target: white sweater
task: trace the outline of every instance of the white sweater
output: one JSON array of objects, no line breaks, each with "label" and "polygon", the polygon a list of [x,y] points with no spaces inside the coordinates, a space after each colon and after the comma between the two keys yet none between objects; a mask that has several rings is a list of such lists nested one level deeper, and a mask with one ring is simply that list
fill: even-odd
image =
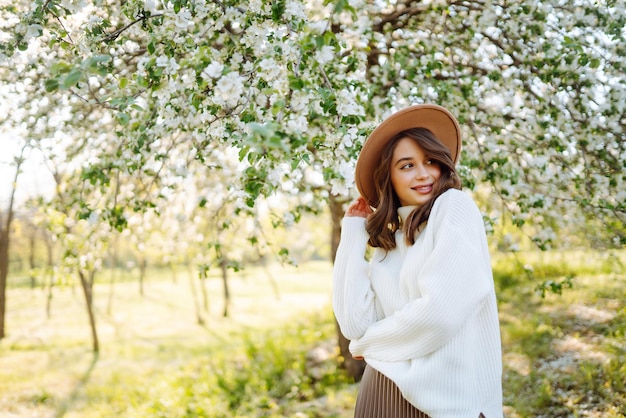
[{"label": "white sweater", "polygon": [[333,308],[342,332],[351,341],[350,350],[353,356],[363,356],[368,364],[395,382],[407,400],[416,407],[434,418],[477,418],[481,412],[487,418],[502,417],[501,345],[498,316],[490,259],[482,216],[471,197],[462,191],[450,189],[436,200],[426,226],[418,236],[414,245],[407,247],[402,231],[395,233],[396,248],[386,254],[381,248],[375,250],[369,263],[364,259],[369,235],[365,229],[365,218],[345,217],[342,222],[342,232],[334,269]]}]

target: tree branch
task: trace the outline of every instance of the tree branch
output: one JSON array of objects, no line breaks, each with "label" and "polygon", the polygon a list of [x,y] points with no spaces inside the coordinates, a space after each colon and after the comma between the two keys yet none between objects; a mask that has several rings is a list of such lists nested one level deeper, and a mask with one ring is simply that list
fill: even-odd
[{"label": "tree branch", "polygon": [[397,27],[396,23],[398,23],[402,17],[410,18],[423,12],[427,9],[428,5],[423,5],[419,6],[409,7],[409,4],[412,3],[412,0],[405,0],[398,3],[394,11],[386,15],[382,16],[380,22],[376,23],[373,27],[374,31],[382,33],[385,24],[390,23],[394,23],[394,28]]},{"label": "tree branch", "polygon": [[125,31],[137,23],[145,21],[149,19],[162,16],[162,14],[144,15],[143,14],[134,21],[119,29],[118,29],[111,33],[106,35],[103,39],[103,42],[111,42],[115,40]]}]

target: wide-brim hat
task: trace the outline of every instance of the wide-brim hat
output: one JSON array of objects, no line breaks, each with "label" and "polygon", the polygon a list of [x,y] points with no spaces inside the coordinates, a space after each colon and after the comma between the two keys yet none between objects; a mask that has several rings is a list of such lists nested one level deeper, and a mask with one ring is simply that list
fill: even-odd
[{"label": "wide-brim hat", "polygon": [[356,164],[355,179],[357,188],[363,198],[373,207],[378,207],[378,199],[374,179],[374,173],[381,159],[382,152],[388,142],[401,132],[413,128],[426,128],[449,149],[454,165],[458,161],[461,149],[461,130],[456,118],[446,109],[440,106],[432,104],[420,104],[405,108],[389,116],[379,125],[374,129],[365,142],[363,146]]}]

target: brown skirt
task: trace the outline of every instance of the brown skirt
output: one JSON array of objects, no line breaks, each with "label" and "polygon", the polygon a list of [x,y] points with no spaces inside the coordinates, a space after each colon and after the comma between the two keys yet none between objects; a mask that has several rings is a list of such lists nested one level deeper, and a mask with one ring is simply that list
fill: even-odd
[{"label": "brown skirt", "polygon": [[[381,373],[371,367],[367,364],[365,369],[360,385],[357,397],[354,418],[430,418],[430,416],[416,408],[404,398],[395,383]],[[478,418],[485,418],[485,416],[481,413]]]},{"label": "brown skirt", "polygon": [[364,372],[360,385],[357,397],[354,418],[430,418],[427,414],[417,409],[404,398],[396,385],[392,381],[376,370],[367,365]]}]

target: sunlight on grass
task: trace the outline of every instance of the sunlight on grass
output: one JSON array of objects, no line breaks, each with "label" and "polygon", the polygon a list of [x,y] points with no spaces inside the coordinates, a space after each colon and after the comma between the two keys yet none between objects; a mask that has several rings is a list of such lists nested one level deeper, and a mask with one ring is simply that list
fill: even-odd
[{"label": "sunlight on grass", "polygon": [[[334,324],[330,310],[331,264],[319,262],[300,268],[276,266],[269,271],[253,269],[231,276],[232,317],[221,317],[223,306],[221,280],[211,276],[207,282],[208,309],[201,312],[206,320],[204,325],[199,325],[187,278],[174,281],[163,270],[147,279],[144,297],[139,295],[137,283],[123,279],[115,284],[111,313],[107,314],[108,293],[112,290],[106,282],[96,285],[96,309],[102,350],[96,362],[91,351],[86,314],[77,288],[56,288],[50,319],[45,316],[45,296],[42,290],[10,289],[9,337],[0,346],[0,410],[17,416],[52,415],[71,417],[208,416],[212,417],[255,416],[260,410],[266,416],[303,413],[313,417],[311,410],[322,411],[319,416],[340,416],[353,405],[355,388],[337,367]],[[310,353],[322,353],[321,358],[309,358]]]},{"label": "sunlight on grass", "polygon": [[[0,417],[194,417],[351,417],[357,388],[337,366],[336,331],[330,308],[332,277],[330,263],[318,262],[296,268],[277,266],[247,270],[231,277],[231,318],[224,318],[221,279],[213,275],[205,282],[208,298],[205,310],[194,271],[191,278],[179,273],[176,281],[165,269],[152,272],[145,284],[145,295],[140,297],[138,285],[130,276],[121,277],[112,288],[106,279],[96,285],[96,305],[101,352],[96,358],[90,351],[90,336],[83,302],[78,288],[60,287],[55,290],[50,318],[45,317],[45,294],[41,289],[9,288],[8,335],[0,347]],[[493,264],[498,294],[503,345],[505,412],[507,417],[624,417],[626,413],[625,379],[626,373],[626,277],[622,253],[611,256],[604,254],[559,253],[555,254],[495,254]],[[537,292],[537,283],[574,274],[573,286],[558,294]],[[196,280],[196,304],[188,280]],[[205,323],[197,322],[199,313]]]},{"label": "sunlight on grass", "polygon": [[[523,259],[519,255],[496,257],[493,274],[497,279],[504,352],[504,378],[506,415],[512,417],[558,416],[621,417],[626,416],[626,394],[624,387],[626,372],[626,351],[624,336],[626,320],[626,272],[623,254],[583,254],[579,253],[539,254]],[[543,298],[536,288],[536,282],[566,276],[573,275],[572,288],[564,289],[561,294],[546,293]]]}]

